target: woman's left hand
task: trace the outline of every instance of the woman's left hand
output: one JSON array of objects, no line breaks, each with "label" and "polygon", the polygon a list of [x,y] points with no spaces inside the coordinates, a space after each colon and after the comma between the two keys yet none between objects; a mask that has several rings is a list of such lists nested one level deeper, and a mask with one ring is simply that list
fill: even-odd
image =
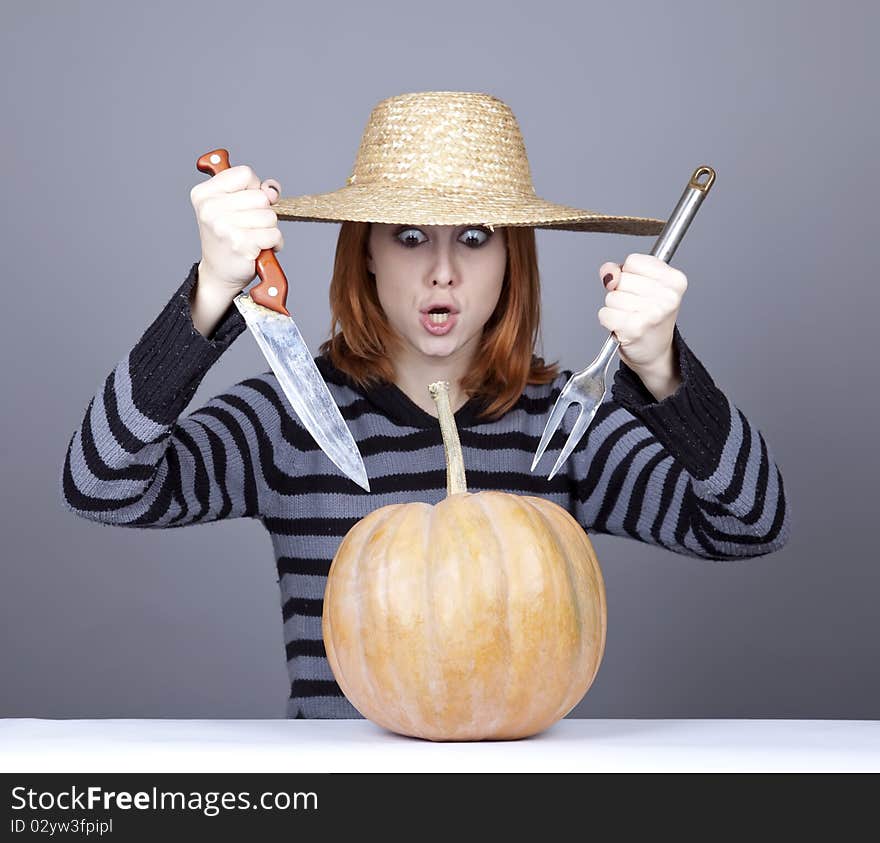
[{"label": "woman's left hand", "polygon": [[616,336],[620,344],[619,351],[621,359],[637,372],[668,368],[673,356],[673,336],[676,319],[687,284],[687,279],[684,273],[652,255],[635,253],[628,256],[622,266],[613,262],[604,262],[599,269],[600,278],[604,280],[610,273],[611,279],[606,282],[605,306],[598,311],[599,322]]}]

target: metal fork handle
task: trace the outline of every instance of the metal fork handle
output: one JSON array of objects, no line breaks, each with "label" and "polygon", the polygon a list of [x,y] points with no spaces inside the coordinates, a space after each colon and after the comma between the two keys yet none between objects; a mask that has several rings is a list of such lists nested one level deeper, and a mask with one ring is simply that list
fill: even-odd
[{"label": "metal fork handle", "polygon": [[[715,180],[715,170],[707,165],[701,165],[693,173],[677,204],[668,218],[650,253],[664,262],[669,263],[701,204]],[[603,346],[593,365],[601,368],[605,373],[612,358],[619,348],[619,342],[612,332]],[[708,176],[706,181],[701,183],[700,178],[704,175]]]},{"label": "metal fork handle", "polygon": [[[715,171],[706,164],[697,168],[692,175],[687,186],[657,239],[650,253],[668,263],[676,250],[696,213],[715,180]],[[704,184],[698,181],[703,174],[708,177]]]}]

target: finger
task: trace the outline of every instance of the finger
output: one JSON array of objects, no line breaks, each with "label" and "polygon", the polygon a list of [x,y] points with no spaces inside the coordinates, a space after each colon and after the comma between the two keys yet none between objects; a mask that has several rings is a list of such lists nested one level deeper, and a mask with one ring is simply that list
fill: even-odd
[{"label": "finger", "polygon": [[615,337],[620,344],[624,345],[630,340],[633,335],[632,325],[633,323],[633,315],[626,312],[612,309],[607,307],[602,307],[597,313],[600,324],[615,335]]},{"label": "finger", "polygon": [[240,228],[247,229],[271,229],[277,227],[277,215],[272,209],[250,209],[246,210],[237,211],[231,215],[232,224]]},{"label": "finger", "polygon": [[621,271],[621,265],[614,262],[604,262],[599,269],[599,276],[608,290],[616,289],[619,282]]},{"label": "finger", "polygon": [[666,286],[679,289],[685,278],[684,273],[655,256],[649,254],[633,253],[628,256],[623,266],[623,272],[649,277]]},{"label": "finger", "polygon": [[656,308],[656,303],[652,298],[639,294],[619,289],[608,291],[605,297],[605,305],[611,309],[629,312],[639,312]]},{"label": "finger", "polygon": [[[609,302],[606,296],[606,303],[612,306],[619,306],[623,309],[634,311],[639,311],[651,314],[663,314],[677,311],[680,307],[686,284],[682,287],[676,286],[668,286],[655,279],[627,272],[623,272],[614,293],[615,297]],[[638,297],[639,301],[635,303],[630,303],[616,297],[618,293],[629,293]]]},{"label": "finger", "polygon": [[215,196],[205,201],[202,212],[203,218],[210,219],[216,216],[252,209],[268,209],[270,204],[269,198],[265,192],[259,189],[246,189],[233,193],[225,193],[219,196]]},{"label": "finger", "polygon": [[237,193],[243,190],[257,188],[259,187],[259,180],[253,170],[247,165],[239,165],[220,172],[208,179],[195,185],[191,190],[190,195],[192,204],[197,208],[216,199]]},{"label": "finger", "polygon": [[680,300],[681,296],[677,290],[665,285],[654,278],[623,271],[615,289],[620,292],[628,292],[656,302],[675,305]]},{"label": "finger", "polygon": [[222,171],[204,182],[205,188],[205,195],[216,195],[260,187],[260,181],[253,169],[248,165],[238,165]]},{"label": "finger", "polygon": [[249,232],[255,244],[260,250],[271,249],[279,251],[283,248],[283,238],[279,229],[260,229]]},{"label": "finger", "polygon": [[272,203],[276,202],[280,198],[281,192],[281,187],[279,182],[275,179],[270,178],[263,181],[260,188],[266,193]]}]

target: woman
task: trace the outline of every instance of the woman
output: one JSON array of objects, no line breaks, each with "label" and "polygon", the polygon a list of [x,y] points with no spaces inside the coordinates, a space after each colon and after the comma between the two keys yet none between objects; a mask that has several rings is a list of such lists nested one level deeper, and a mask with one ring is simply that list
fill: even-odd
[{"label": "woman", "polygon": [[[548,203],[534,195],[520,132],[507,105],[485,93],[427,92],[390,97],[374,107],[347,187],[327,194],[280,199],[280,184],[260,181],[248,166],[231,167],[192,189],[203,254],[173,297],[96,394],[69,445],[62,475],[63,503],[76,514],[106,524],[160,529],[235,517],[260,518],[270,535],[277,563],[290,681],[288,717],[359,717],[332,677],[321,636],[322,597],[330,563],[343,536],[355,522],[382,505],[418,500],[436,503],[447,494],[444,448],[428,383],[448,379],[471,491],[496,489],[545,497],[568,509],[587,531],[628,537],[706,560],[740,559],[772,553],[788,541],[790,515],[779,470],[762,435],[718,388],[674,324],[688,280],[683,273],[646,254],[630,254],[622,266],[606,262],[599,271],[609,290],[597,319],[621,340],[619,369],[587,432],[554,479],[529,468],[551,407],[570,375],[533,354],[539,331],[540,293],[534,227],[657,234],[663,220],[605,215]],[[271,370],[243,381],[183,418],[183,412],[207,370],[246,327],[231,299],[253,279],[259,250],[284,247],[277,218],[342,222],[330,288],[331,333],[315,360],[362,452],[372,489],[367,494],[333,465],[298,420]],[[559,452],[570,430],[569,415],[547,448]]]}]

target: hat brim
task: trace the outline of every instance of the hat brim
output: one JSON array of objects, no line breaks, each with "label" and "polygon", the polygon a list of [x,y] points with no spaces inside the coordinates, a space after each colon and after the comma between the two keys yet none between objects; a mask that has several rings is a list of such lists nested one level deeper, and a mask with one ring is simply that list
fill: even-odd
[{"label": "hat brim", "polygon": [[397,224],[430,225],[491,224],[497,226],[520,226],[577,231],[589,231],[644,235],[660,234],[666,221],[657,218],[603,214],[549,202],[536,196],[454,192],[371,184],[354,184],[331,192],[281,198],[271,206],[280,220],[323,222],[358,221]]}]

